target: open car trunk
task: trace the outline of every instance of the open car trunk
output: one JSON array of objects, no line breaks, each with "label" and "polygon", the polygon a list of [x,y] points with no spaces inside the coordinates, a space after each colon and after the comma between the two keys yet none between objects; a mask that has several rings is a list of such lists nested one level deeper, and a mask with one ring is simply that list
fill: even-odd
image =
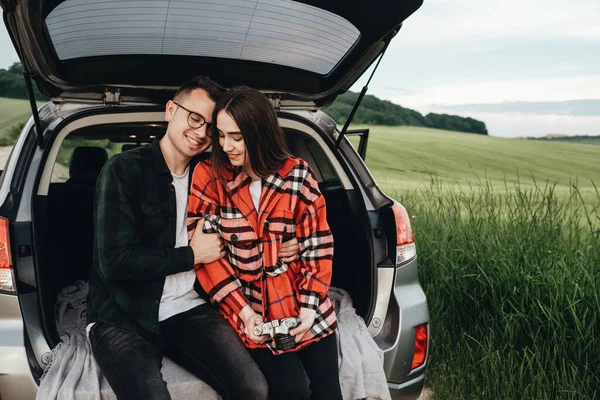
[{"label": "open car trunk", "polygon": [[402,22],[421,6],[423,0],[387,0],[305,1],[223,0],[218,2],[199,0],[193,2],[179,1],[130,2],[71,0],[0,0],[9,34],[25,68],[36,82],[41,92],[54,99],[102,100],[105,90],[116,90],[123,99],[158,102],[168,99],[173,91],[185,81],[200,72],[228,87],[243,84],[271,93],[284,103],[289,102],[303,105],[304,109],[326,106],[352,85],[381,53],[400,28]]},{"label": "open car trunk", "polygon": [[[118,124],[86,126],[72,132],[63,141],[57,158],[59,162],[70,163],[69,171],[57,162],[54,166],[53,178],[48,187],[47,195],[37,195],[34,204],[34,233],[37,243],[43,243],[37,262],[37,271],[43,324],[49,346],[54,347],[60,340],[55,323],[55,304],[57,296],[64,288],[78,280],[87,281],[92,264],[92,251],[94,230],[93,213],[94,189],[97,176],[104,161],[100,158],[94,161],[101,149],[107,147],[108,156],[143,144],[164,130],[164,125],[143,123],[122,123]],[[366,214],[360,191],[347,187],[348,178],[341,179],[331,161],[331,152],[323,148],[323,142],[294,129],[285,129],[289,147],[293,154],[309,162],[318,180],[327,205],[327,218],[335,240],[332,286],[346,290],[351,296],[358,314],[366,320],[373,301],[374,269],[371,258],[370,240],[365,237],[364,220]],[[81,163],[82,153],[78,149],[84,149],[83,156],[87,162]]]}]

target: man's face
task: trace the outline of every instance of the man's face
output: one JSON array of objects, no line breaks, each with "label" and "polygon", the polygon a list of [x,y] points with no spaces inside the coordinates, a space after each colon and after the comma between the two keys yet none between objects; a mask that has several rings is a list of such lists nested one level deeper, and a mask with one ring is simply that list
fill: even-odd
[{"label": "man's face", "polygon": [[[191,158],[203,152],[209,147],[211,143],[209,126],[212,122],[211,118],[216,103],[208,96],[207,92],[201,89],[196,89],[185,96],[174,101],[170,100],[167,104],[165,112],[165,119],[168,123],[167,131],[165,137],[169,140],[176,151],[186,158]],[[202,124],[203,120],[207,122]]]}]

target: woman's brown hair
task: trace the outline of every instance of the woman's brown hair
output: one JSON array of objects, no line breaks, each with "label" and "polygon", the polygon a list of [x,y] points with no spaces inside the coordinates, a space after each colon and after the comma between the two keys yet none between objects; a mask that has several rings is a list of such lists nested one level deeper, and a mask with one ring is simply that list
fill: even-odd
[{"label": "woman's brown hair", "polygon": [[238,86],[230,89],[219,98],[216,104],[213,116],[212,151],[212,168],[217,178],[223,180],[226,175],[226,171],[232,168],[230,161],[219,144],[218,126],[216,126],[217,114],[224,109],[237,124],[242,134],[252,170],[259,178],[265,178],[274,173],[285,160],[291,156],[285,140],[283,130],[279,125],[276,113],[270,100],[259,91],[246,86]]}]

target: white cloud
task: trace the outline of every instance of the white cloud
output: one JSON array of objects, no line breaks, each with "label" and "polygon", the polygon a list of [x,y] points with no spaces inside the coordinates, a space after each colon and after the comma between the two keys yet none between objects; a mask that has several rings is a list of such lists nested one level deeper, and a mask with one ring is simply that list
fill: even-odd
[{"label": "white cloud", "polygon": [[492,0],[484,1],[462,0],[427,0],[416,13],[407,20],[401,32],[403,39],[393,44],[394,48],[438,48],[443,50],[448,44],[456,51],[456,47],[478,45],[492,41],[509,40],[539,39],[578,38],[590,41],[600,41],[600,25],[598,21],[600,14],[600,0],[575,0],[568,2],[561,0]]},{"label": "white cloud", "polygon": [[496,103],[506,101],[564,101],[576,99],[597,99],[599,95],[598,90],[600,86],[600,75],[566,77],[545,79],[536,79],[449,84],[423,88],[415,93],[403,95],[390,92],[384,98],[398,104],[409,105],[413,107],[429,107],[436,104],[445,105],[453,105],[475,103]]},{"label": "white cloud", "polygon": [[589,100],[582,100],[558,101],[550,102],[546,101],[542,102],[524,102],[520,101],[495,103],[474,103],[454,106],[440,107],[449,111],[466,112],[478,112],[497,113],[527,115],[551,115],[574,116],[600,116],[600,99]]},{"label": "white cloud", "polygon": [[3,23],[0,27],[0,68],[6,69],[15,62],[18,62],[18,57],[15,51],[7,31],[5,26]]},{"label": "white cloud", "polygon": [[522,137],[529,136],[540,137],[549,134],[584,135],[600,135],[600,116],[588,117],[579,117],[556,115],[521,115],[497,113],[488,113],[470,112],[468,113],[463,113],[462,116],[474,118],[485,122],[487,128],[490,135],[494,136],[509,137]]}]

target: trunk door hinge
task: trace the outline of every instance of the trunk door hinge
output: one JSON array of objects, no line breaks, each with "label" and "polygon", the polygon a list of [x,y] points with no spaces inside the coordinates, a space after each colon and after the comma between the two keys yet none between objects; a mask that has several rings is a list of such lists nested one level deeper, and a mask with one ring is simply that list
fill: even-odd
[{"label": "trunk door hinge", "polygon": [[116,88],[105,88],[103,100],[104,100],[104,104],[108,106],[116,106],[120,105],[121,102],[120,97],[120,89]]},{"label": "trunk door hinge", "polygon": [[281,109],[281,96],[279,95],[272,95],[268,96],[272,103],[275,110],[280,111]]}]

